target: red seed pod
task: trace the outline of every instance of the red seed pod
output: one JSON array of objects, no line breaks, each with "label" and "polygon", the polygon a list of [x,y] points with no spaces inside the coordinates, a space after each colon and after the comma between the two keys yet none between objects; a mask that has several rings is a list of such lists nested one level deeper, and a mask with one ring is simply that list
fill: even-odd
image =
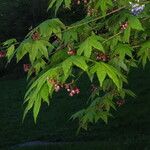
[{"label": "red seed pod", "polygon": [[96,60],[101,60],[101,58],[98,54],[96,57]]},{"label": "red seed pod", "polygon": [[126,23],[121,24],[120,28],[122,29],[120,30],[124,30],[128,28],[128,22],[124,22]]},{"label": "red seed pod", "polygon": [[106,62],[108,62],[110,59],[109,55],[103,53],[99,53],[98,55],[97,53],[96,60]]},{"label": "red seed pod", "polygon": [[105,62],[107,61],[107,55],[105,55],[102,57],[102,61]]},{"label": "red seed pod", "polygon": [[72,92],[68,95],[72,97],[75,95],[72,93]]},{"label": "red seed pod", "polygon": [[57,92],[62,88],[58,85],[55,85],[55,89],[54,87],[55,91],[56,92]]},{"label": "red seed pod", "polygon": [[39,40],[40,40],[40,36],[39,32],[35,32],[32,34],[32,38],[34,41]]},{"label": "red seed pod", "polygon": [[76,94],[79,94],[80,93],[80,89],[76,87],[74,90]]},{"label": "red seed pod", "polygon": [[69,92],[72,90],[69,88],[66,90]]},{"label": "red seed pod", "polygon": [[24,72],[28,72],[30,70],[31,66],[30,64],[23,64]]},{"label": "red seed pod", "polygon": [[80,5],[81,3],[81,1],[79,0],[77,0],[77,5]]},{"label": "red seed pod", "polygon": [[65,89],[69,89],[70,87],[70,85],[68,84],[66,84],[64,85]]},{"label": "red seed pod", "polygon": [[71,90],[72,95],[73,94],[76,94],[76,91],[75,90]]},{"label": "red seed pod", "polygon": [[89,2],[87,0],[83,0],[84,4],[87,4]]},{"label": "red seed pod", "polygon": [[0,58],[4,58],[6,55],[6,51],[2,51],[1,49],[0,54]]},{"label": "red seed pod", "polygon": [[117,100],[116,103],[119,107],[123,105],[124,103],[125,105],[125,100]]},{"label": "red seed pod", "polygon": [[76,50],[68,50],[67,54],[68,52],[68,55],[76,55]]}]

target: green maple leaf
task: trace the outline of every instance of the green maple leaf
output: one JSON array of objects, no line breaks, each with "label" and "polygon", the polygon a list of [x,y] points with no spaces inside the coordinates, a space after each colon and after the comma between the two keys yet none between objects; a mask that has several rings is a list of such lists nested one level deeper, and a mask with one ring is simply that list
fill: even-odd
[{"label": "green maple leaf", "polygon": [[126,55],[130,57],[132,57],[132,51],[133,51],[132,47],[131,47],[127,44],[123,44],[119,43],[116,48],[115,53],[115,54],[119,54],[119,58],[122,60],[124,60]]},{"label": "green maple leaf", "polygon": [[140,30],[144,30],[140,21],[136,16],[129,16],[129,21],[128,19],[129,26],[133,29]]},{"label": "green maple leaf", "polygon": [[102,52],[105,52],[101,42],[102,39],[98,36],[97,35],[93,35],[89,37],[82,43],[81,44],[77,52],[79,56],[80,55],[81,55],[83,52],[85,57],[86,56],[88,58],[90,58],[93,48],[94,49],[98,50]]}]

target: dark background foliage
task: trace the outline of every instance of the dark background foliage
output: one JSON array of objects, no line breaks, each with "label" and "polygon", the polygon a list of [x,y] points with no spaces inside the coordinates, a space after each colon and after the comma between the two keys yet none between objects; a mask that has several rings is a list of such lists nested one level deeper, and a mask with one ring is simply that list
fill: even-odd
[{"label": "dark background foliage", "polygon": [[[54,16],[54,12],[53,10],[48,12],[47,9],[48,4],[48,0],[0,0],[0,42],[2,42],[8,39],[12,38],[16,38],[17,40],[21,41],[25,36],[31,29],[32,28],[36,26],[43,21],[49,18],[56,17]],[[60,17],[66,24],[70,24],[84,17],[85,13],[85,9],[84,11],[82,4],[81,6],[74,5],[72,9],[71,10],[67,9],[64,10],[63,8],[59,10],[58,17]],[[12,61],[11,64],[6,64],[6,60],[1,58],[0,63],[0,76],[3,76],[12,73],[16,74],[15,77],[17,78],[21,76],[25,76],[22,68],[23,63],[27,63],[26,59],[25,59],[18,64],[15,63],[15,60]]]},{"label": "dark background foliage", "polygon": [[46,8],[47,0],[31,0],[33,1],[25,0],[0,0],[0,21],[1,19],[0,30],[1,31],[0,38],[2,42],[2,39],[5,40],[9,38],[15,37],[19,39],[20,39],[25,36],[31,26],[34,26],[40,22],[40,21],[45,19],[46,18],[47,18]]},{"label": "dark background foliage", "polygon": [[[0,41],[3,41],[14,37],[18,39],[22,39],[29,31],[31,27],[34,27],[40,23],[48,18],[52,18],[50,17],[54,16],[54,11],[48,12],[47,13],[48,0],[30,0],[32,1],[26,0],[0,0],[0,33],[1,31],[0,37]],[[85,12],[82,5],[79,7],[78,8],[75,4],[72,9],[71,11],[67,9],[66,10],[62,9],[59,11],[58,16],[67,24],[69,24],[74,22],[77,20],[82,19],[85,14]]]}]

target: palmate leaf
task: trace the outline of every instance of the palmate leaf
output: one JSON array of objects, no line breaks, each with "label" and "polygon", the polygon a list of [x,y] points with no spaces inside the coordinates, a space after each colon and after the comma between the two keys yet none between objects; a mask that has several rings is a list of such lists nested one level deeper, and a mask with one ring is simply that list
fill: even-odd
[{"label": "palmate leaf", "polygon": [[35,123],[39,112],[42,100],[48,103],[49,105],[49,95],[51,96],[53,92],[53,85],[48,82],[47,83],[47,78],[56,78],[58,79],[62,72],[62,67],[61,65],[57,65],[56,67],[50,69],[45,72],[34,81],[33,82],[26,93],[25,98],[25,103],[29,102],[28,103],[24,113],[24,117],[23,117],[24,119],[26,115],[31,108],[33,108],[34,119],[35,121]]},{"label": "palmate leaf", "polygon": [[43,55],[46,59],[50,59],[49,58],[48,54],[50,50],[51,52],[53,48],[53,45],[47,41],[45,40],[40,39],[42,40],[40,40],[34,41],[28,38],[29,39],[24,40],[16,50],[17,63],[18,62],[28,53],[29,55],[30,60],[32,65],[36,60],[37,59],[41,58]]},{"label": "palmate leaf", "polygon": [[70,119],[73,119],[74,120],[83,116],[84,114],[86,109],[83,109],[79,111],[72,115]]},{"label": "palmate leaf", "polygon": [[105,68],[103,65],[99,65],[101,66],[98,66],[97,71],[97,76],[100,82],[100,85],[102,88],[103,84],[103,83],[107,75]]},{"label": "palmate leaf", "polygon": [[33,51],[37,51],[37,52],[42,54],[44,57],[48,59],[48,51],[46,46],[44,46],[42,41],[35,41],[36,48],[34,49],[33,50]]},{"label": "palmate leaf", "polygon": [[90,44],[86,41],[86,43],[82,43],[84,44],[80,45],[80,49],[78,51],[79,56],[80,55],[84,52],[84,57],[85,55],[88,59],[90,57],[92,52],[92,48]]},{"label": "palmate leaf", "polygon": [[96,117],[96,121],[99,121],[97,120],[102,119],[107,125],[108,121],[108,117],[112,116],[109,112],[105,111],[101,111],[103,112],[98,112],[97,116]]},{"label": "palmate leaf", "polygon": [[69,71],[70,71],[73,64],[71,60],[69,59],[71,58],[67,59],[62,63],[62,66],[64,73],[65,76],[68,76]]},{"label": "palmate leaf", "polygon": [[13,45],[12,45],[7,49],[7,53],[6,56],[8,60],[8,62],[10,62],[14,55],[15,50],[15,46]]},{"label": "palmate leaf", "polygon": [[117,87],[119,91],[122,87],[122,80],[126,81],[125,80],[124,76],[117,70],[117,69],[110,65],[104,63],[103,66],[104,64],[107,73],[110,79],[112,79],[112,80]]},{"label": "palmate leaf", "polygon": [[129,26],[133,29],[140,30],[144,30],[140,21],[136,16],[130,15],[128,19]]},{"label": "palmate leaf", "polygon": [[65,29],[65,25],[57,18],[53,18],[55,19],[49,19],[45,21],[35,28],[38,29],[39,29],[40,33],[42,37],[46,37],[51,38],[49,37],[53,34],[52,33],[54,34],[61,39],[62,37],[61,29]]},{"label": "palmate leaf", "polygon": [[31,69],[32,73],[33,71],[33,69],[34,67],[35,73],[37,74],[42,70],[40,69],[44,69],[46,65],[46,62],[41,58],[39,58],[39,59],[35,61],[33,65],[32,65],[33,68],[32,68]]},{"label": "palmate leaf", "polygon": [[58,0],[53,0],[49,1],[49,3],[48,10],[53,7],[53,6],[56,2]]},{"label": "palmate leaf", "polygon": [[31,48],[29,52],[29,57],[32,65],[38,57],[39,56],[41,56],[41,53],[37,53],[40,52],[38,50],[38,46],[37,48],[38,44],[35,43],[37,42],[32,42],[31,44]]},{"label": "palmate leaf", "polygon": [[62,4],[64,0],[58,0],[60,1],[57,0],[55,6],[55,15],[56,15],[59,8]]},{"label": "palmate leaf", "polygon": [[76,30],[74,29],[70,29],[72,30],[68,30],[63,33],[63,37],[64,43],[65,45],[70,42],[73,41],[77,41],[78,39],[78,34]]},{"label": "palmate leaf", "polygon": [[82,43],[81,44],[77,52],[79,56],[80,55],[83,53],[84,53],[84,56],[88,58],[90,58],[93,48],[94,49],[98,50],[102,52],[106,52],[105,51],[103,47],[101,42],[102,38],[96,35],[93,35],[89,37]]},{"label": "palmate leaf", "polygon": [[118,57],[119,55],[118,56],[113,58],[110,62],[111,62],[111,65],[112,63],[114,67],[118,69],[121,69],[122,71],[122,69],[126,72],[128,73],[130,69],[130,67],[136,67],[136,63],[134,59],[133,58],[127,59],[122,60],[124,59],[120,59],[120,57]]},{"label": "palmate leaf", "polygon": [[147,41],[143,43],[141,48],[138,53],[139,58],[140,56],[140,60],[142,63],[144,68],[147,62],[147,60],[150,60],[150,40],[148,41]]},{"label": "palmate leaf", "polygon": [[3,41],[3,46],[8,46],[8,47],[12,45],[13,44],[17,43],[17,40],[13,38],[14,39],[10,39],[4,42]]},{"label": "palmate leaf", "polygon": [[56,15],[58,10],[62,4],[66,4],[64,5],[68,8],[70,8],[70,5],[72,0],[51,0],[49,6],[48,5],[48,10],[52,8],[53,7],[55,7],[55,13]]},{"label": "palmate leaf", "polygon": [[130,1],[131,3],[131,0],[118,0],[120,1],[116,1],[119,5],[124,6],[128,5]]},{"label": "palmate leaf", "polygon": [[65,49],[60,50],[62,49],[58,50],[57,52],[54,52],[56,53],[52,55],[50,59],[50,63],[51,65],[55,65],[61,63],[62,62],[67,58],[68,58],[67,50]]},{"label": "palmate leaf", "polygon": [[65,0],[65,6],[68,8],[70,8],[70,5],[72,0]]},{"label": "palmate leaf", "polygon": [[116,110],[115,103],[113,102],[113,98],[112,94],[108,94],[105,98],[103,102],[105,106],[107,111],[109,112],[111,108],[115,110]]},{"label": "palmate leaf", "polygon": [[[97,97],[96,99],[92,100],[92,102],[87,108],[80,111],[76,113],[72,116],[72,119],[76,119],[78,118],[80,122],[80,127],[78,128],[82,128],[86,130],[87,128],[87,124],[90,123],[95,123],[101,119],[106,123],[108,122],[108,117],[112,116],[109,111],[110,111],[110,108],[116,109],[113,101],[113,97],[111,93],[112,92],[108,93],[101,97]],[[103,109],[104,107],[105,109],[105,110]]]},{"label": "palmate leaf", "polygon": [[[42,81],[44,78],[44,82],[45,80],[46,75],[48,77],[49,74],[52,74],[58,70],[59,73],[60,68],[61,70],[60,64],[56,64],[56,65],[51,66],[53,65],[46,65],[44,69],[40,72],[33,78],[32,78],[30,82],[29,82],[27,87],[29,88],[27,89],[31,89],[27,91],[25,95],[25,100],[27,96],[36,85],[38,83],[36,81],[41,79]],[[40,78],[43,77],[43,79]]]},{"label": "palmate leaf", "polygon": [[82,56],[73,56],[69,58],[72,63],[76,66],[85,71],[87,71],[88,67],[86,63],[86,58]]},{"label": "palmate leaf", "polygon": [[27,114],[31,109],[33,106],[37,95],[36,94],[38,93],[32,92],[30,95],[30,97],[27,97],[25,103],[28,102],[28,103],[24,111],[23,118],[23,122]]},{"label": "palmate leaf", "polygon": [[134,98],[136,97],[135,93],[128,89],[124,89],[123,87],[123,89],[119,91],[119,94],[122,99],[125,99],[126,95],[131,96]]},{"label": "palmate leaf", "polygon": [[120,61],[121,59],[123,61],[124,60],[126,55],[132,58],[132,51],[133,51],[132,47],[129,47],[131,46],[127,44],[123,44],[119,43],[116,48],[115,53],[115,54],[119,54]]},{"label": "palmate leaf", "polygon": [[35,52],[36,50],[39,54],[40,52],[44,57],[48,59],[49,55],[48,57],[48,49],[51,50],[54,48],[48,41],[40,40],[39,41],[35,41],[34,44],[35,46],[33,50]]},{"label": "palmate leaf", "polygon": [[17,63],[18,62],[29,52],[29,49],[30,51],[32,47],[31,44],[31,40],[27,39],[23,41],[16,50]]},{"label": "palmate leaf", "polygon": [[75,66],[81,69],[82,69],[82,70],[87,72],[88,70],[88,66],[86,62],[87,59],[85,57],[81,56],[70,56],[72,57],[68,57],[67,59],[62,62],[62,69],[63,67],[64,76],[68,78],[69,74],[72,74],[70,72],[73,66]]},{"label": "palmate leaf", "polygon": [[136,97],[135,93],[132,91],[128,89],[123,89],[126,94],[133,97],[134,99]]},{"label": "palmate leaf", "polygon": [[128,72],[129,70],[129,69],[125,63],[124,61],[118,60],[116,63],[119,67]]},{"label": "palmate leaf", "polygon": [[114,50],[117,45],[119,42],[120,40],[121,42],[121,36],[119,35],[117,36],[116,37],[111,39],[108,43],[111,49]]},{"label": "palmate leaf", "polygon": [[45,21],[38,26],[40,33],[43,37],[50,37],[52,34],[52,29],[49,24],[50,24],[51,20],[47,20]]},{"label": "palmate leaf", "polygon": [[123,81],[126,82],[126,79],[125,78],[117,69],[110,65],[102,62],[98,62],[100,63],[96,63],[95,66],[92,67],[90,71],[90,72],[94,74],[95,73],[96,73],[100,83],[101,88],[103,85],[103,83],[106,78],[107,75],[114,83],[118,89],[119,91],[122,87],[122,83]]},{"label": "palmate leaf", "polygon": [[113,5],[112,0],[106,0],[108,1],[104,0],[98,0],[96,4],[95,3],[95,7],[96,9],[100,8],[102,12],[103,15],[106,15],[107,9],[110,7],[108,6],[112,6]]},{"label": "palmate leaf", "polygon": [[54,34],[61,39],[62,35],[61,33],[61,29],[65,29],[65,25],[61,22],[59,18],[52,18],[54,19],[49,19],[43,22],[36,27],[32,30],[26,35],[26,38],[28,38],[32,36],[34,32],[39,32],[41,37],[45,39],[49,40],[50,36],[51,38],[52,33]]},{"label": "palmate leaf", "polygon": [[106,0],[108,1],[103,0],[99,1],[101,2],[101,9],[103,13],[103,15],[105,15],[108,8],[108,4],[110,6],[114,5],[113,4],[112,0]]},{"label": "palmate leaf", "polygon": [[37,94],[41,88],[44,84],[45,82],[46,84],[47,78],[48,77],[53,77],[54,76],[55,77],[56,76],[58,72],[56,71],[60,69],[60,66],[57,66],[57,67],[49,69],[45,72],[41,74],[40,75],[37,79],[32,82],[34,83],[30,83],[30,86],[28,90],[25,95],[25,99],[29,99],[28,98],[32,92],[33,89],[36,89],[37,92],[38,90]]},{"label": "palmate leaf", "polygon": [[122,41],[126,43],[129,43],[130,39],[131,31],[131,27],[129,26],[124,32],[124,34],[122,38]]},{"label": "palmate leaf", "polygon": [[57,19],[52,19],[49,24],[50,28],[51,28],[53,33],[59,38],[61,39],[62,38],[62,34],[61,29],[65,29],[66,28],[64,24],[58,19],[56,18]]},{"label": "palmate leaf", "polygon": [[41,100],[42,100],[40,96],[38,95],[40,94],[37,94],[35,102],[34,101],[33,112],[34,121],[36,124],[37,118],[37,117],[39,113],[41,106]]}]

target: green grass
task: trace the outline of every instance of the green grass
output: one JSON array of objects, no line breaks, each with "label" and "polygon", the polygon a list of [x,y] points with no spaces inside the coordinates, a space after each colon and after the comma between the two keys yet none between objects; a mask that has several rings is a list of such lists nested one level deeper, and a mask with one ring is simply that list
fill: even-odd
[{"label": "green grass", "polygon": [[[72,142],[74,143],[55,144],[48,146],[19,149],[14,150],[44,150],[48,149],[71,150],[101,150],[124,150],[128,149],[135,150],[146,150],[150,149],[150,99],[150,63],[145,70],[142,69],[138,70],[134,69],[130,75],[130,88],[138,94],[136,99],[129,98],[125,106],[118,108],[117,112],[113,112],[114,118],[110,118],[108,125],[105,125],[102,121],[95,125],[91,125],[87,132],[81,132],[77,137],[75,133],[78,126],[77,122],[74,122],[69,119],[72,114],[84,106],[86,101],[82,95],[88,95],[87,89],[82,85],[89,84],[85,81],[81,82],[81,86],[83,87],[81,95],[77,97],[72,98],[68,97],[63,93],[58,94],[51,103],[50,107],[43,106],[36,126],[33,122],[32,114],[30,113],[23,124],[21,123],[22,119],[23,106],[22,105],[23,100],[23,96],[25,92],[26,83],[24,79],[15,80],[7,78],[0,79],[0,89],[1,93],[0,102],[0,150],[10,149],[11,146],[22,143],[36,140],[58,142]],[[76,143],[73,141],[79,141],[82,143]]]}]

